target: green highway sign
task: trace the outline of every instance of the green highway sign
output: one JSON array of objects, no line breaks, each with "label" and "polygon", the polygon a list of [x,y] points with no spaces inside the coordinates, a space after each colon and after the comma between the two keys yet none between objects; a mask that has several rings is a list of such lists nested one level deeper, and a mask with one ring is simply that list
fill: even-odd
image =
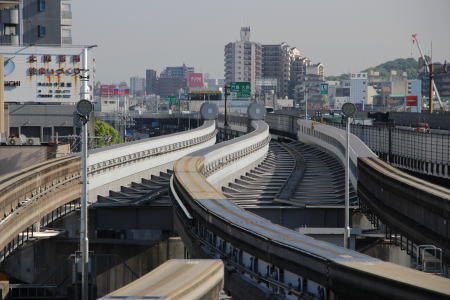
[{"label": "green highway sign", "polygon": [[320,86],[320,94],[323,95],[328,95],[328,84],[326,83],[321,83]]},{"label": "green highway sign", "polygon": [[177,105],[177,97],[175,96],[166,96],[165,99],[169,105]]},{"label": "green highway sign", "polygon": [[251,87],[250,82],[231,82],[230,85],[230,92],[235,94],[237,98],[250,98],[251,96]]}]

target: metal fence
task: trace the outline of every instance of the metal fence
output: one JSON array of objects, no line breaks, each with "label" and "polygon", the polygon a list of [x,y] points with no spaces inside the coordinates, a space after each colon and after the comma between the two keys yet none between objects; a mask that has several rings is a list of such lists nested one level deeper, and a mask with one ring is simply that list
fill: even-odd
[{"label": "metal fence", "polygon": [[[357,136],[382,158],[388,161],[393,155],[431,163],[449,165],[450,163],[450,135],[446,134],[411,131],[388,126],[351,125],[351,132]],[[344,129],[346,124],[336,123],[329,123],[327,124]]]}]

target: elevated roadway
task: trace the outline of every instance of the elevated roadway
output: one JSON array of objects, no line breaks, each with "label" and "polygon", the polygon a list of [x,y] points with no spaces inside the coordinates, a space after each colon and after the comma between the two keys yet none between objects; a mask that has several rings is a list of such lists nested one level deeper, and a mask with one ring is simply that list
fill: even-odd
[{"label": "elevated roadway", "polygon": [[190,300],[194,299],[211,300],[217,300],[223,287],[224,279],[224,266],[221,260],[169,260],[152,271],[127,285],[113,292],[98,299],[98,300],[109,299],[154,299],[177,300]]},{"label": "elevated roadway", "polygon": [[[31,235],[34,231],[39,230],[39,225],[47,220],[71,211],[77,208],[80,195],[79,175],[80,161],[78,156],[69,156],[48,161],[14,173],[8,174],[0,178],[0,189],[2,193],[0,197],[0,262]],[[214,121],[205,121],[203,125],[195,129],[166,136],[148,139],[97,149],[92,151],[88,160],[89,188],[91,194],[105,194],[121,185],[125,185],[138,178],[149,176],[171,167],[176,160],[193,151],[215,144],[216,127]],[[96,201],[95,195],[91,200]]]},{"label": "elevated roadway", "polygon": [[[385,262],[305,236],[250,213],[228,200],[218,189],[223,182],[220,178],[234,179],[245,170],[253,166],[264,158],[267,152],[268,126],[264,121],[251,121],[253,131],[245,136],[192,153],[176,162],[171,185],[171,191],[176,209],[175,214],[176,227],[190,253],[196,257],[214,257],[224,259],[231,268],[226,274],[226,289],[234,291],[236,299],[260,299],[268,294],[272,294],[272,299],[291,299],[304,298],[335,299],[341,297],[352,299],[445,299],[450,297],[450,281],[444,278]],[[330,139],[319,132],[311,136],[326,140]]]}]

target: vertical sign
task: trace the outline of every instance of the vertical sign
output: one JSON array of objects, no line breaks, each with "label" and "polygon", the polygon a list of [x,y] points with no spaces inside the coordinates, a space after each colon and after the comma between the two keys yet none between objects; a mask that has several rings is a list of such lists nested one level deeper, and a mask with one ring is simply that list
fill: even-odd
[{"label": "vertical sign", "polygon": [[320,86],[320,94],[323,95],[328,95],[328,84],[326,83],[321,83]]}]

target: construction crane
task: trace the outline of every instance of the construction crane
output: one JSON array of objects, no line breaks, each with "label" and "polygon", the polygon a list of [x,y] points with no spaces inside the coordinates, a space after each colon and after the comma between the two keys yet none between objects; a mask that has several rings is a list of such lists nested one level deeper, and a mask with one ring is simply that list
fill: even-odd
[{"label": "construction crane", "polygon": [[413,43],[415,42],[417,45],[420,54],[425,64],[426,72],[428,72],[430,76],[429,100],[429,112],[431,113],[433,109],[433,102],[432,98],[433,94],[433,90],[435,91],[440,107],[443,111],[446,111],[445,107],[442,102],[438,91],[435,83],[432,78],[433,78],[433,70],[432,62],[427,60],[422,51],[418,40],[417,37],[417,32],[416,34],[412,34]]}]

